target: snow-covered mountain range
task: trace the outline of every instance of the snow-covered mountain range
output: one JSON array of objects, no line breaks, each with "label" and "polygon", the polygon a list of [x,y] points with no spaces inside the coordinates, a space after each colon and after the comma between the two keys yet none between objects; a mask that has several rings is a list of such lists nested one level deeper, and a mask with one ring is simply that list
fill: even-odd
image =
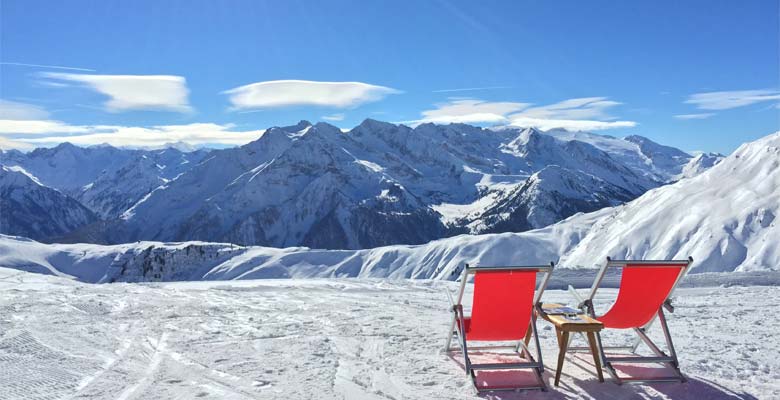
[{"label": "snow-covered mountain range", "polygon": [[16,235],[31,237],[57,237],[98,220],[96,215],[76,200],[58,190],[45,186],[35,177],[21,167],[17,166],[0,166],[0,232]]},{"label": "snow-covered mountain range", "polygon": [[109,246],[86,244],[47,245],[22,238],[0,235],[0,266],[71,276],[90,282],[196,280],[304,277],[377,277],[454,279],[464,263],[478,261],[485,264],[523,263],[532,264],[556,261],[563,268],[591,268],[601,265],[607,256],[634,259],[667,259],[694,258],[693,272],[780,270],[780,249],[777,240],[780,235],[780,131],[754,142],[746,144],[705,172],[649,191],[633,201],[589,213],[579,213],[553,225],[525,232],[458,236],[415,246],[396,245],[360,250],[317,250],[299,247],[275,248],[199,242],[172,243],[146,242]]},{"label": "snow-covered mountain range", "polygon": [[[106,243],[120,243],[143,240],[177,241],[196,240],[279,247],[296,246],[337,249],[359,249],[395,244],[419,244],[462,233],[515,232],[544,227],[580,212],[588,212],[629,201],[653,188],[700,172],[715,163],[703,160],[690,167],[691,155],[635,135],[622,139],[592,133],[510,128],[487,129],[461,124],[442,125],[424,124],[413,128],[368,119],[347,133],[330,124],[302,121],[295,126],[269,128],[259,139],[240,147],[221,150],[185,152],[172,148],[160,150],[129,150],[103,146],[83,149],[69,144],[27,153],[2,152],[0,164],[22,168],[45,185],[68,195],[99,216],[100,220],[58,237],[60,241]],[[33,239],[52,240],[43,233]]]}]

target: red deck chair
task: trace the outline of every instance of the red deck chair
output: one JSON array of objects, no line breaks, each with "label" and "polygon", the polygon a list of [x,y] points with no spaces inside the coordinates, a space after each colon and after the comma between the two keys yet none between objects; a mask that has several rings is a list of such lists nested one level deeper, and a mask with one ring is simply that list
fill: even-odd
[{"label": "red deck chair", "polygon": [[[604,324],[604,329],[633,329],[638,336],[637,342],[630,346],[611,347],[607,349],[630,350],[629,356],[607,357],[601,339],[601,335],[597,332],[597,340],[602,364],[619,385],[624,382],[679,382],[686,381],[679,368],[678,360],[664,315],[663,308],[673,312],[670,297],[680,280],[684,276],[693,260],[636,261],[622,260],[612,260],[608,257],[607,262],[597,275],[588,298],[579,305],[582,309]],[[615,302],[604,314],[597,316],[593,304],[593,299],[604,277],[606,270],[611,267],[622,268],[622,272],[619,290]],[[620,377],[613,364],[630,363],[659,363],[667,365],[674,371],[674,376],[649,378],[631,377]],[[668,355],[651,341],[646,332],[656,317],[660,321],[667,347]],[[643,341],[656,356],[637,356],[637,348]],[[570,285],[569,290],[576,296],[578,296]]]},{"label": "red deck chair", "polygon": [[[542,377],[544,370],[533,310],[534,305],[538,303],[551,274],[554,264],[543,266],[509,266],[491,267],[466,265],[460,277],[460,289],[455,302],[449,293],[453,314],[446,342],[445,349],[448,353],[456,349],[449,347],[454,337],[464,356],[465,371],[471,378],[475,388],[480,391],[527,389],[547,390]],[[511,370],[513,369],[533,369],[538,382],[536,386],[499,386],[490,387],[477,385],[476,370]],[[483,350],[499,351],[510,349],[511,356],[519,356],[519,362],[473,363],[468,353]],[[466,284],[472,274],[474,278],[473,300],[470,316],[464,315],[462,301]],[[473,346],[472,342],[517,342],[511,345]],[[536,359],[531,355],[528,346],[531,336],[535,339]],[[538,290],[535,290],[538,272],[544,274]]]}]

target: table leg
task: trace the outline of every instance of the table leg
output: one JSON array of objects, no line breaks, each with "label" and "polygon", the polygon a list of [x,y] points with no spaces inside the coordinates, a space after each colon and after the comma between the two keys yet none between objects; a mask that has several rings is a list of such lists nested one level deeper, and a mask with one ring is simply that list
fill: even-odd
[{"label": "table leg", "polygon": [[597,351],[595,334],[592,332],[588,332],[587,334],[590,348],[594,361],[595,366],[597,371],[599,382],[604,382],[604,380],[600,363],[600,356],[598,351]]},{"label": "table leg", "polygon": [[564,360],[566,352],[568,346],[569,332],[563,331],[558,335],[559,343],[559,347],[558,362],[555,377],[554,385],[558,386],[562,370]]}]

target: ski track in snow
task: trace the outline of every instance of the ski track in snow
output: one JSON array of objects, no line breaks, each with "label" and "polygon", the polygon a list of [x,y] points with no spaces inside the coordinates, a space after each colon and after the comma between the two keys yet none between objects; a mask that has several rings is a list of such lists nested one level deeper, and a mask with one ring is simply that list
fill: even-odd
[{"label": "ski track in snow", "polygon": [[[359,399],[479,399],[457,358],[440,353],[449,319],[445,289],[456,290],[454,282],[360,279],[193,282],[158,284],[85,284],[65,279],[0,268],[0,399]],[[589,354],[573,354],[567,359],[560,387],[546,392],[496,393],[481,396],[492,399],[622,399],[645,398],[676,399],[767,399],[780,397],[780,365],[776,357],[777,323],[762,311],[778,302],[776,287],[734,286],[681,288],[676,296],[676,312],[668,318],[688,384],[622,385],[596,382]],[[557,352],[554,331],[548,323],[538,322],[546,367],[545,380],[551,386]],[[570,301],[565,291],[546,291],[544,301]],[[597,306],[604,307],[616,292],[607,288],[597,296]],[[624,335],[612,330],[603,337],[608,344]],[[661,330],[653,328],[650,335],[660,340]]]}]

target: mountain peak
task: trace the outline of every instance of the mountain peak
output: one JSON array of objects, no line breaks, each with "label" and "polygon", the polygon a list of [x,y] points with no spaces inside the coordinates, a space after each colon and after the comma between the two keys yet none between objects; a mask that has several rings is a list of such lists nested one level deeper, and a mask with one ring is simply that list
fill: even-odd
[{"label": "mountain peak", "polygon": [[389,122],[385,122],[369,118],[365,118],[356,128],[375,130],[378,129],[385,129],[389,127],[393,127],[397,126]]},{"label": "mountain peak", "polygon": [[307,120],[300,120],[298,123],[293,125],[281,127],[279,128],[281,129],[288,132],[298,132],[312,126],[311,122]]},{"label": "mountain peak", "polygon": [[529,127],[522,130],[518,136],[513,142],[513,143],[527,147],[532,147],[536,146],[540,144],[545,140],[545,136],[550,139],[554,140],[553,136],[545,135],[537,129],[532,127]]},{"label": "mountain peak", "polygon": [[53,148],[53,150],[58,151],[69,150],[73,150],[79,148],[79,147],[75,145],[70,142],[62,142]]}]

